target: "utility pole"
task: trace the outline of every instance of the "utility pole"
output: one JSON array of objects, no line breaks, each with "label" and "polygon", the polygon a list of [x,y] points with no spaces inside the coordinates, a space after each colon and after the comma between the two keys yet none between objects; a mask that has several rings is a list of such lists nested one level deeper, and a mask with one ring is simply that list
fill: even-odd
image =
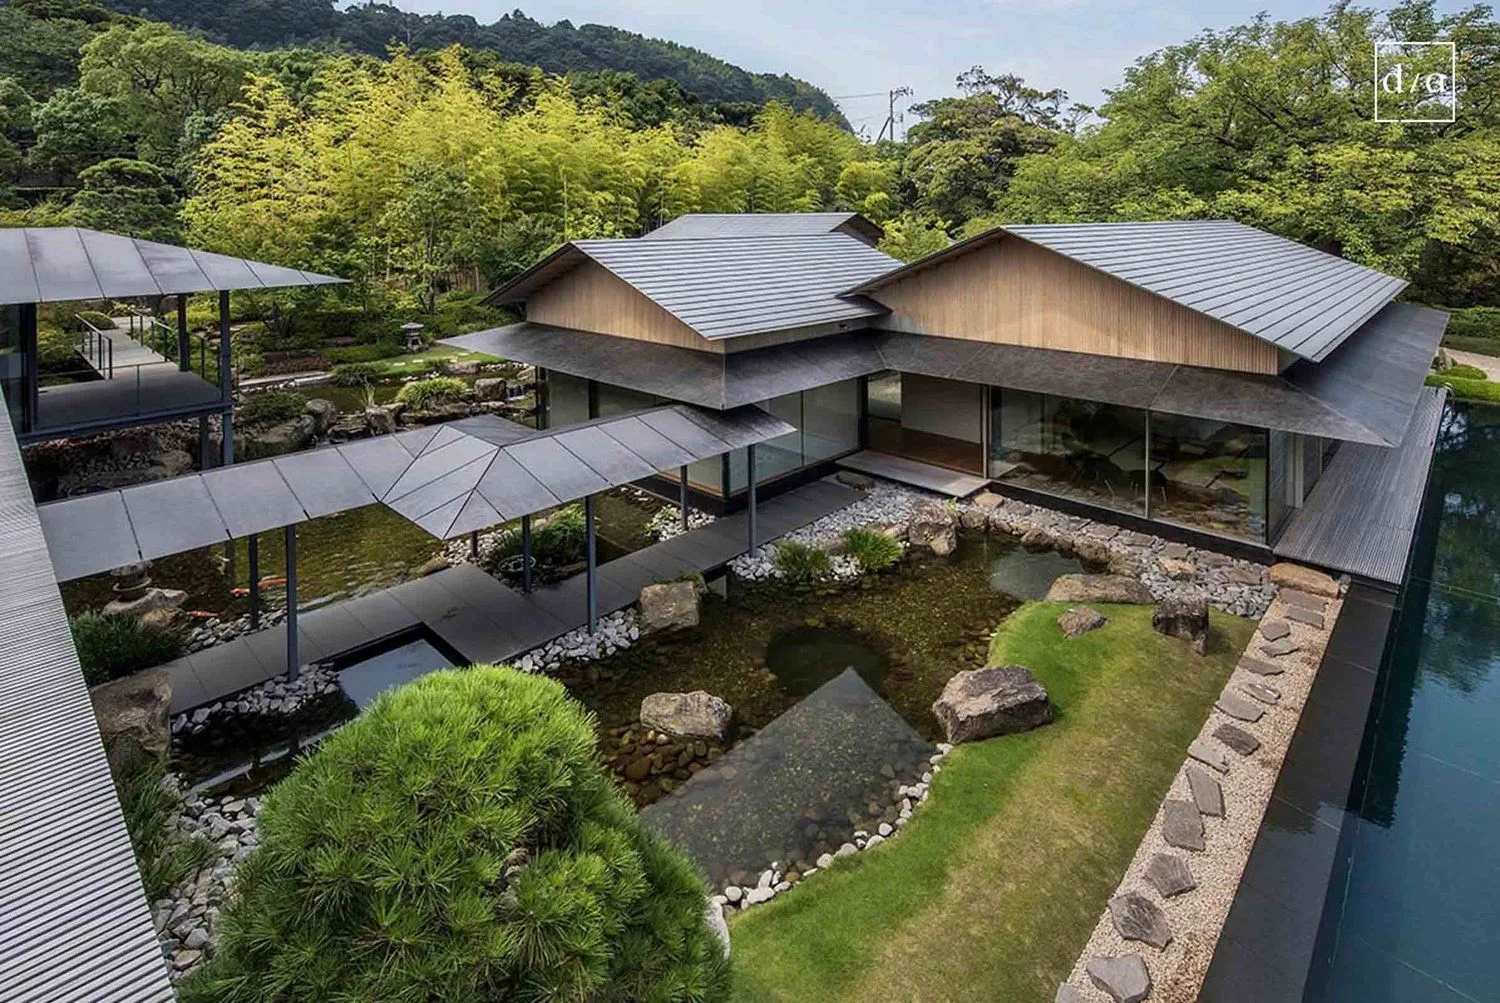
[{"label": "utility pole", "polygon": [[914,92],[908,87],[903,86],[888,91],[888,116],[881,128],[880,134],[876,137],[878,142],[885,137],[887,129],[889,129],[891,141],[895,141],[896,122],[895,113],[895,103],[898,98],[909,96]]}]

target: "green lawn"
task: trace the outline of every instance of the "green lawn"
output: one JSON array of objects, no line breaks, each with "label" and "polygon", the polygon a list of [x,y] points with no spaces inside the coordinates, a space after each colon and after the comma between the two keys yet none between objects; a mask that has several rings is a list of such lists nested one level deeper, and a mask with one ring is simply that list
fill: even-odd
[{"label": "green lawn", "polygon": [[489,364],[501,362],[500,358],[484,353],[470,351],[443,345],[437,345],[418,353],[401,354],[374,361],[371,365],[380,369],[380,378],[389,378],[408,375],[451,362],[476,362],[482,364]]},{"label": "green lawn", "polygon": [[1493,338],[1478,336],[1445,335],[1441,342],[1444,347],[1491,356],[1500,356],[1500,338]]},{"label": "green lawn", "polygon": [[958,747],[935,778],[931,797],[896,840],[846,860],[772,902],[736,918],[732,926],[736,1000],[1050,1001],[1092,929],[1253,629],[1253,621],[1213,612],[1210,654],[1200,659],[1184,643],[1152,633],[1150,606],[1099,606],[1110,624],[1078,639],[1063,639],[1054,621],[1065,605],[1031,602],[1007,618],[991,649],[991,664],[1025,664],[1048,689],[1058,712],[1054,724],[1032,732]]}]

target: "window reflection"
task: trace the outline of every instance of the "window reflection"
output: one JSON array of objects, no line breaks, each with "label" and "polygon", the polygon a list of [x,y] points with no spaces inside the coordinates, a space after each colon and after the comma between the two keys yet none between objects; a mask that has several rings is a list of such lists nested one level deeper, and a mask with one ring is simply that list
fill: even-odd
[{"label": "window reflection", "polygon": [[1151,517],[1203,530],[1258,541],[1266,539],[1267,465],[1267,436],[1261,429],[1220,421],[1155,413],[1151,414],[1152,478]]},{"label": "window reflection", "polygon": [[1144,514],[1146,414],[1143,410],[1082,400],[999,388],[992,392],[991,476],[1018,486],[1067,497],[1118,510]]}]

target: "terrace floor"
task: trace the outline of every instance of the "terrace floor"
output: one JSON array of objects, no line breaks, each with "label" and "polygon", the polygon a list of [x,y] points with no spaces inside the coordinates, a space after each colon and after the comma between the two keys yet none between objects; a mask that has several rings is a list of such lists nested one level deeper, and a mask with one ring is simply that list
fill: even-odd
[{"label": "terrace floor", "polygon": [[[464,564],[364,597],[349,600],[298,615],[299,654],[304,662],[319,661],[423,624],[470,662],[498,662],[512,658],[587,623],[584,574],[525,594],[506,586],[473,565]],[[598,566],[597,610],[601,616],[631,604],[644,586],[691,571],[710,572],[746,550],[747,516],[742,512]],[[173,686],[173,714],[228,696],[285,672],[286,627],[278,625],[167,663]],[[830,481],[816,481],[763,503],[758,509],[758,536],[769,541],[856,501],[858,492]]]}]

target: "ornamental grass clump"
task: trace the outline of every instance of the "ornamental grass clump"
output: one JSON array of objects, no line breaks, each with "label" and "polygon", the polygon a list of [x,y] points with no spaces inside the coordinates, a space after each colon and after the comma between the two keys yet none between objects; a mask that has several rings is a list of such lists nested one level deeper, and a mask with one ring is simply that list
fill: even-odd
[{"label": "ornamental grass clump", "polygon": [[457,377],[435,376],[414,381],[403,386],[396,396],[397,402],[403,403],[415,410],[425,410],[436,405],[463,399],[470,393],[469,385]]},{"label": "ornamental grass clump", "polygon": [[259,820],[261,843],[236,872],[238,898],[225,913],[216,957],[181,992],[186,1001],[478,1001],[482,1000],[653,1001],[694,1003],[725,998],[728,970],[719,943],[705,922],[706,886],[683,855],[645,828],[596,760],[593,720],[555,681],[498,666],[437,672],[381,696],[364,714],[332,735],[265,798]]},{"label": "ornamental grass clump", "polygon": [[135,672],[171,661],[183,653],[186,637],[181,630],[123,613],[86,612],[72,619],[70,625],[74,643],[85,680],[91,685],[125,677]]},{"label": "ornamental grass clump", "polygon": [[821,549],[794,541],[785,541],[777,545],[774,561],[776,568],[784,579],[794,582],[806,582],[826,577],[832,573],[832,564],[829,555]]},{"label": "ornamental grass clump", "polygon": [[854,556],[862,568],[867,571],[881,571],[896,565],[902,554],[901,544],[890,535],[882,531],[865,528],[850,528],[841,533],[845,553]]}]

